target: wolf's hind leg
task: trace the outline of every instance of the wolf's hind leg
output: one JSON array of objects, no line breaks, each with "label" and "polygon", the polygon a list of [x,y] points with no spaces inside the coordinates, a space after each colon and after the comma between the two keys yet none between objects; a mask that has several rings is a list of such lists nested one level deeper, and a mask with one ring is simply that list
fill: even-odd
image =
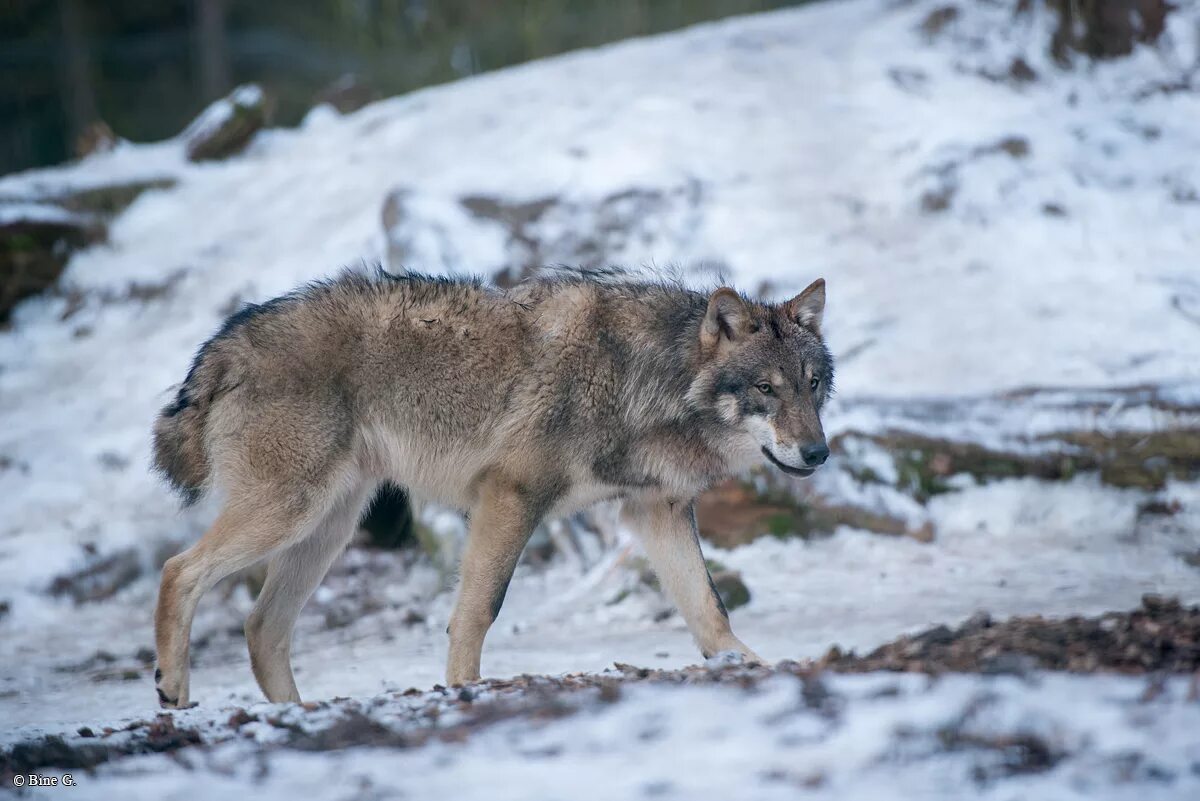
[{"label": "wolf's hind leg", "polygon": [[678,607],[702,653],[706,658],[722,651],[734,651],[742,654],[747,660],[762,663],[761,659],[733,634],[725,607],[713,583],[703,558],[692,504],[656,498],[641,500],[627,500],[622,511],[622,521],[630,527],[642,543],[650,562],[667,594]]},{"label": "wolf's hind leg", "polygon": [[290,655],[293,628],[301,610],[334,561],[341,553],[354,533],[362,508],[366,502],[368,487],[351,493],[331,509],[310,536],[274,555],[269,565],[266,581],[246,624],[245,631],[254,675],[265,696],[270,702],[300,701],[292,673]]},{"label": "wolf's hind leg", "polygon": [[251,501],[241,499],[228,503],[211,527],[192,548],[169,559],[164,565],[155,617],[156,648],[157,652],[156,687],[161,707],[182,708],[189,705],[189,638],[196,606],[201,598],[220,580],[257,562],[288,542],[300,528],[304,516],[255,498]]},{"label": "wolf's hind leg", "polygon": [[466,548],[462,559],[459,595],[449,625],[450,643],[446,675],[447,684],[452,685],[479,680],[481,651],[487,631],[498,614],[521,553],[547,503],[545,498],[532,497],[527,491],[500,480],[489,479],[481,489],[479,500],[472,512]]}]

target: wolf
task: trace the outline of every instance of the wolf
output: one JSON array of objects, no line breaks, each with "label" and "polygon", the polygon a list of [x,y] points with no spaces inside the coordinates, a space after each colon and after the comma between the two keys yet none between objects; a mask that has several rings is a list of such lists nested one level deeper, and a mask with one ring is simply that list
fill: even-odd
[{"label": "wolf", "polygon": [[154,465],[189,503],[215,488],[223,500],[215,522],[193,547],[165,562],[156,610],[157,694],[164,708],[189,706],[189,636],[196,603],[221,578],[267,559],[267,578],[244,627],[254,676],[270,702],[300,700],[289,660],[292,631],[299,612],[350,538],[370,495],[385,481],[468,513],[469,528],[449,630],[448,685],[478,681],[483,639],[499,612],[521,551],[538,522],[619,498],[623,524],[634,532],[705,657],[728,650],[762,662],[734,633],[702,558],[693,506],[697,495],[718,480],[762,463],[795,476],[809,476],[830,456],[819,414],[833,387],[833,362],[820,331],[826,292],[823,278],[783,304],[756,303],[728,286],[701,293],[673,280],[638,278],[618,271],[550,272],[503,290],[475,280],[380,272],[348,272],[236,313],[199,350],[185,379],[154,424]]}]

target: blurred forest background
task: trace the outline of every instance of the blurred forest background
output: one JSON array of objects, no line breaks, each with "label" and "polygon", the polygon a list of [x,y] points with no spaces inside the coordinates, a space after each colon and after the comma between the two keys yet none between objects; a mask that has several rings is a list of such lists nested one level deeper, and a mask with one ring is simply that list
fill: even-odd
[{"label": "blurred forest background", "polygon": [[274,123],[295,125],[315,102],[329,101],[345,112],[374,99],[574,49],[665,31],[725,16],[802,4],[804,0],[344,0],[9,0],[0,4],[0,173],[57,163],[88,150],[98,120],[123,139],[155,141],[178,133],[206,104],[239,83],[259,82],[275,101]]}]

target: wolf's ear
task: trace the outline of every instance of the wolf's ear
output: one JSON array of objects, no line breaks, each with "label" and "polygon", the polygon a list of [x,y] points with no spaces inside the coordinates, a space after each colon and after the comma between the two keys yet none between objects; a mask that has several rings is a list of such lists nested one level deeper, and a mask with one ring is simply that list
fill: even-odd
[{"label": "wolf's ear", "polygon": [[707,351],[715,348],[723,339],[730,342],[738,341],[749,330],[751,320],[750,311],[745,300],[735,291],[727,287],[723,287],[714,291],[710,296],[706,314],[701,329],[701,345]]},{"label": "wolf's ear", "polygon": [[800,325],[816,331],[820,330],[826,295],[825,290],[825,282],[822,278],[816,280],[798,295],[785,303],[784,308],[786,314]]}]

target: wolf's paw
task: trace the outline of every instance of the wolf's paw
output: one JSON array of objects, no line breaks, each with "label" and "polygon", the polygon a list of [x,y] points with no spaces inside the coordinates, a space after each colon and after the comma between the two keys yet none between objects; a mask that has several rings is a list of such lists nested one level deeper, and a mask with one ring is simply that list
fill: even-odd
[{"label": "wolf's paw", "polygon": [[174,709],[178,708],[178,699],[169,698],[165,692],[160,688],[155,687],[158,698],[160,707],[166,709]]},{"label": "wolf's paw", "polygon": [[189,703],[184,699],[180,698],[181,693],[166,686],[168,683],[163,681],[163,675],[161,669],[156,668],[154,676],[156,684],[156,692],[160,707],[164,709],[186,709],[191,708],[197,705],[196,703]]},{"label": "wolf's paw", "polygon": [[705,662],[705,666],[709,668],[716,668],[745,665],[747,661],[742,653],[733,649],[729,649],[720,651],[706,658]]},{"label": "wolf's paw", "polygon": [[726,650],[722,650],[708,657],[705,662],[706,667],[718,669],[723,667],[740,666],[744,667],[761,666],[769,666],[767,662],[750,650],[732,648]]}]

